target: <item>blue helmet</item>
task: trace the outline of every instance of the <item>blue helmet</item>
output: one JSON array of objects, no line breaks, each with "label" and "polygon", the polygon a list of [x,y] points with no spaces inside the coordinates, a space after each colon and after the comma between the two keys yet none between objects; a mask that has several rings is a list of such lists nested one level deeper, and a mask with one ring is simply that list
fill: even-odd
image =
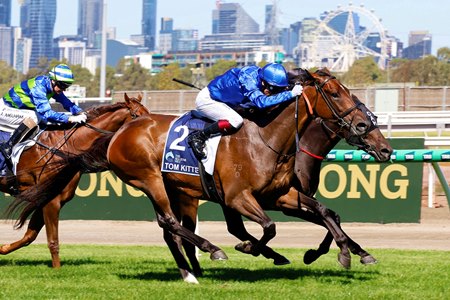
[{"label": "blue helmet", "polygon": [[270,63],[266,65],[260,70],[259,77],[267,83],[272,86],[283,87],[289,86],[288,85],[288,78],[287,73],[285,69],[281,64],[275,63]]}]

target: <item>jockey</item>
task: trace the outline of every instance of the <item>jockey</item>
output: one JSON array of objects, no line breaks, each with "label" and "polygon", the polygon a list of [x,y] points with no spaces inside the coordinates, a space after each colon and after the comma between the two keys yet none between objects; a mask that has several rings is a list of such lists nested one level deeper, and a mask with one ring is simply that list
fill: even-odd
[{"label": "jockey", "polygon": [[215,78],[203,89],[199,93],[196,99],[196,109],[199,113],[215,122],[201,131],[195,131],[188,136],[188,143],[192,149],[196,157],[200,160],[206,157],[204,152],[205,142],[209,137],[219,134],[230,134],[235,132],[243,125],[243,119],[234,109],[240,106],[247,107],[267,108],[281,103],[301,94],[303,89],[301,85],[295,85],[292,91],[287,90],[288,84],[288,80],[286,70],[281,64],[274,63],[270,63],[262,68],[253,65],[240,68],[234,68]]},{"label": "jockey", "polygon": [[[74,81],[74,77],[70,68],[65,64],[59,64],[52,68],[48,75],[43,75],[27,80],[15,85],[5,94],[0,102],[0,130],[12,133],[9,141],[0,144],[0,150],[7,160],[11,157],[12,147],[35,126],[40,123],[46,124],[47,121],[58,123],[81,123],[86,121],[87,117],[85,114],[80,114],[82,109],[69,100],[63,93]],[[61,103],[64,108],[72,113],[70,116],[64,113],[53,111],[48,100],[53,97],[57,102]]]}]

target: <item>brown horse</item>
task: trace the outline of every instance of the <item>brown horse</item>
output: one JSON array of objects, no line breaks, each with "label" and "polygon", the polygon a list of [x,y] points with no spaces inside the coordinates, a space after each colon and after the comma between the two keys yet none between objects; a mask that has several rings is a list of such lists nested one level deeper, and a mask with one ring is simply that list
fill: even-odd
[{"label": "brown horse", "polygon": [[[376,259],[345,234],[340,226],[339,216],[333,211],[328,209],[316,200],[312,198],[318,187],[321,162],[328,153],[342,137],[350,144],[364,150],[381,162],[389,159],[392,149],[379,130],[376,123],[376,117],[364,106],[360,104],[358,109],[365,113],[370,123],[367,140],[374,141],[373,145],[368,144],[358,136],[343,128],[337,122],[316,118],[308,123],[298,143],[299,147],[296,154],[295,171],[301,188],[299,193],[294,187],[285,195],[281,197],[273,203],[261,202],[263,209],[281,211],[289,216],[297,217],[333,230],[336,227],[343,232],[348,240],[348,245],[351,252],[360,256],[361,264],[371,264],[376,263]],[[253,243],[258,240],[247,232],[239,213],[222,205],[226,219],[229,232],[244,242],[237,245],[236,249],[247,254]],[[184,226],[189,226],[190,230],[195,230],[198,205],[198,200],[181,198],[187,202],[177,206],[174,210],[178,210]],[[322,255],[328,253],[333,237],[332,231],[329,230],[324,240],[317,250],[308,250],[304,256],[304,262],[309,265]],[[183,244],[186,254],[190,261],[195,275],[201,275],[201,269],[192,246],[188,244]],[[273,259],[276,265],[290,263],[287,259],[266,246],[262,249],[261,254],[267,258]],[[339,262],[346,268],[350,268],[350,260],[345,256],[339,255]],[[179,260],[186,260],[181,252],[173,256]],[[361,103],[357,98],[353,96],[354,103]],[[373,147],[376,143],[377,149]]]},{"label": "brown horse", "polygon": [[[263,236],[246,250],[254,255],[258,255],[265,249],[266,245],[276,234],[275,225],[264,211],[263,207],[271,206],[293,186],[299,190],[298,181],[294,180],[294,167],[297,132],[301,135],[305,125],[310,121],[313,115],[324,120],[332,120],[355,135],[367,139],[371,123],[352,98],[348,89],[325,69],[312,74],[304,70],[301,74],[304,89],[300,103],[294,101],[277,106],[262,116],[259,120],[245,121],[244,126],[234,135],[223,137],[219,145],[220,159],[216,161],[215,172],[215,180],[224,200],[221,204],[227,210],[234,210],[251,220],[260,224],[263,229]],[[161,173],[162,156],[167,132],[175,116],[152,114],[124,125],[113,138],[108,148],[108,158],[111,169],[125,182],[143,191],[154,202],[169,205],[172,198],[172,205],[190,205],[189,200],[203,198],[203,192],[201,183],[198,177],[174,173]],[[335,239],[340,248],[342,256],[349,256],[345,235],[341,232]],[[174,221],[173,216],[157,211],[162,224],[167,224],[162,228],[169,229]],[[391,150],[377,147],[375,141],[368,141],[378,153],[383,159]],[[168,236],[166,242],[171,242]]]},{"label": "brown horse", "polygon": [[[130,121],[143,114],[149,114],[148,110],[141,104],[141,97],[135,98],[129,98],[125,93],[125,102],[120,102],[115,104],[96,107],[87,110],[88,119],[85,125],[52,126],[42,133],[34,146],[24,151],[17,168],[17,176],[12,178],[4,177],[0,178],[0,189],[5,192],[9,191],[11,182],[16,181],[19,192],[17,196],[18,202],[12,203],[16,208],[30,200],[35,207],[31,209],[25,207],[17,227],[23,226],[27,217],[32,214],[27,230],[21,240],[0,246],[0,254],[5,255],[33,242],[45,223],[46,227],[48,245],[52,258],[52,267],[60,267],[58,228],[59,212],[63,205],[73,197],[82,173],[81,165],[77,163],[77,157],[82,153],[90,152],[94,149],[101,152],[97,147],[105,138],[108,143],[112,134],[116,131],[125,123]],[[99,160],[91,163],[89,172],[99,172],[105,170],[107,142],[104,146],[103,155],[96,155]],[[40,190],[44,192],[37,197],[25,198],[23,196]],[[54,183],[50,188],[44,188],[48,182]]]}]

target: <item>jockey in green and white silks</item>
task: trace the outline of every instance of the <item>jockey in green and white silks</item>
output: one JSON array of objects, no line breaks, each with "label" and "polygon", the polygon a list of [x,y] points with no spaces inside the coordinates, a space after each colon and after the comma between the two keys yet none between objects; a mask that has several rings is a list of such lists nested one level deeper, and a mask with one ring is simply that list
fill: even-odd
[{"label": "jockey in green and white silks", "polygon": [[[61,123],[81,123],[86,121],[86,115],[81,113],[82,109],[69,100],[63,93],[74,81],[74,77],[70,68],[64,64],[59,64],[51,69],[48,75],[43,75],[27,80],[15,85],[5,94],[0,102],[0,130],[6,132],[13,133],[9,141],[0,145],[0,149],[6,157],[10,156],[12,146],[33,127],[40,123],[45,124],[48,122]],[[52,98],[63,105],[64,109],[71,112],[72,115],[54,111],[50,105],[49,99]]]}]

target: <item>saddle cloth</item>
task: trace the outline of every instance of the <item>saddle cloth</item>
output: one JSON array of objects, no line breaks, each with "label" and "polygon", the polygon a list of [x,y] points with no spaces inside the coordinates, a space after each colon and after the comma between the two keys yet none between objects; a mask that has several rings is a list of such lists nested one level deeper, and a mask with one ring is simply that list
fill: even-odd
[{"label": "saddle cloth", "polygon": [[[163,156],[161,170],[163,172],[170,172],[190,175],[199,176],[198,161],[187,142],[187,136],[194,130],[202,130],[208,123],[206,120],[195,117],[194,112],[187,112],[172,122],[167,135]],[[201,161],[206,172],[211,175],[213,174],[218,145],[220,141],[221,135],[215,136],[206,141],[206,147],[207,157]]]}]

